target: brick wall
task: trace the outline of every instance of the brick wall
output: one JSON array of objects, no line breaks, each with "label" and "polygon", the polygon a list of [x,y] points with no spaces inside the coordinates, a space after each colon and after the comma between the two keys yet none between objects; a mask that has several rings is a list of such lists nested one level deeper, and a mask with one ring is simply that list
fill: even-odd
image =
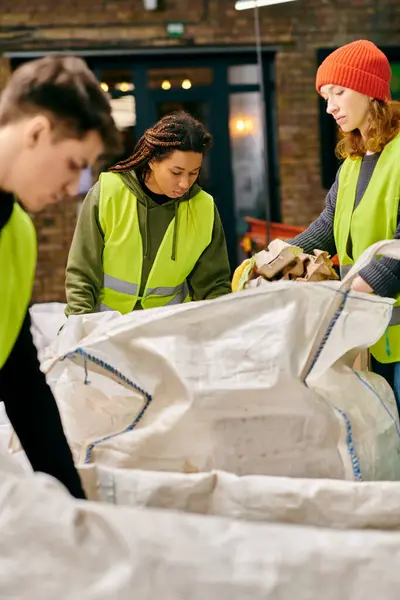
[{"label": "brick wall", "polygon": [[[306,225],[318,215],[323,206],[325,191],[321,186],[319,149],[318,102],[314,87],[316,64],[316,50],[321,47],[333,47],[361,38],[367,38],[381,45],[400,45],[398,26],[400,19],[400,2],[393,0],[300,0],[260,9],[263,43],[278,46],[276,58],[277,94],[277,123],[282,213],[284,221],[291,224]],[[155,13],[142,11],[142,0],[58,0],[56,11],[54,0],[2,0],[0,28],[0,47],[6,50],[67,47],[71,48],[86,47],[96,48],[164,46],[183,42],[166,39],[165,22],[176,20],[186,22],[186,35],[194,45],[254,44],[253,11],[236,12],[233,0],[163,0],[164,10]],[[37,218],[40,248],[37,284],[34,297],[41,300],[63,299],[63,273],[66,255],[72,234],[76,211],[76,203],[53,208]],[[4,59],[0,63],[0,87],[8,71]]]},{"label": "brick wall", "polygon": [[65,266],[78,212],[78,203],[82,199],[78,198],[48,208],[34,217],[38,242],[38,260],[33,295],[33,302],[64,301]]}]

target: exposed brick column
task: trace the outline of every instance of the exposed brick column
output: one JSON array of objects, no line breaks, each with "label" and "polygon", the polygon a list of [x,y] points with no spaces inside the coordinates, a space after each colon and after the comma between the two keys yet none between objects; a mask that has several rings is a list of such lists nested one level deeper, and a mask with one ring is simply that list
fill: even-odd
[{"label": "exposed brick column", "polygon": [[305,52],[281,51],[276,58],[276,78],[278,147],[281,190],[281,204],[283,221],[289,224],[300,225],[307,225],[316,218],[323,208],[325,192],[321,186],[319,147],[318,99],[315,89],[316,57],[313,51]]}]

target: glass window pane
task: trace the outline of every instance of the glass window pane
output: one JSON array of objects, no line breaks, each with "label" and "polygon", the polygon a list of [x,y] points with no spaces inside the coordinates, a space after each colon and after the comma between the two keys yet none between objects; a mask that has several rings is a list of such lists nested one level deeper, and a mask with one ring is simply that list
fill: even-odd
[{"label": "glass window pane", "polygon": [[92,169],[91,167],[87,167],[82,171],[79,184],[78,194],[80,195],[84,195],[89,191],[93,184],[93,180]]},{"label": "glass window pane", "polygon": [[136,112],[135,97],[132,95],[125,95],[118,98],[111,98],[110,102],[112,111],[112,115],[119,130],[123,130],[129,127],[134,127],[136,124]]},{"label": "glass window pane", "polygon": [[137,141],[136,128],[137,118],[135,97],[131,94],[124,94],[115,98],[111,98],[110,102],[112,111],[112,115],[118,128],[121,132],[123,149],[121,155],[112,160],[112,164],[128,158],[132,153]]},{"label": "glass window pane", "polygon": [[250,65],[231,66],[228,70],[228,81],[230,85],[250,85],[259,83],[258,74],[258,68],[256,64],[248,64]]},{"label": "glass window pane", "polygon": [[193,87],[202,87],[210,85],[213,83],[213,69],[209,68],[194,68],[189,66],[187,67],[174,68],[152,69],[148,69],[148,87],[151,89],[163,89],[168,92],[171,89],[190,89]]},{"label": "glass window pane", "polygon": [[260,92],[251,92],[247,93],[230,93],[230,137],[232,157],[232,164],[234,183],[234,200],[236,216],[238,245],[247,229],[245,217],[250,217],[265,220],[266,216],[267,195],[264,156],[264,138],[262,129],[263,125],[261,96]]},{"label": "glass window pane", "polygon": [[111,106],[112,114],[116,124],[121,133],[123,149],[121,155],[112,159],[110,164],[109,162],[102,166],[105,171],[109,166],[127,158],[131,155],[134,147],[137,141],[136,130],[137,117],[136,112],[136,106],[134,76],[133,70],[129,68],[110,68],[101,70],[97,74],[101,82],[100,85],[109,97]]}]

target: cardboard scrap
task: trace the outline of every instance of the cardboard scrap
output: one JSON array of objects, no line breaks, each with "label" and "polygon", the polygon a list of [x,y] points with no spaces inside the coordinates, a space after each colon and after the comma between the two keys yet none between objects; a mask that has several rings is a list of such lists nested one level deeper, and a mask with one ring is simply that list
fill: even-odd
[{"label": "cardboard scrap", "polygon": [[245,288],[258,287],[260,277],[267,281],[287,280],[291,280],[303,282],[310,282],[332,280],[336,280],[340,278],[334,269],[330,256],[327,252],[315,249],[312,254],[306,254],[298,246],[292,246],[281,240],[275,240],[267,247],[269,248],[258,253],[254,256],[253,268],[249,274]]}]

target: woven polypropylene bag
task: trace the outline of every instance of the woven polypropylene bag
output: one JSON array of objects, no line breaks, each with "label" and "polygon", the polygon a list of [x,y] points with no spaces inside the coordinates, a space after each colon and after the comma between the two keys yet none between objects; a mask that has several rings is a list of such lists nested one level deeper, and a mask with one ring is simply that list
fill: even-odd
[{"label": "woven polypropylene bag", "polygon": [[371,373],[353,371],[354,356],[381,337],[390,319],[393,301],[364,294],[353,294],[334,282],[307,284],[286,282],[227,296],[218,300],[136,312],[123,316],[87,315],[69,320],[52,348],[52,358],[45,368],[62,356],[63,362],[57,364],[58,378],[53,380],[53,387],[77,462],[97,461],[102,464],[162,471],[196,472],[219,469],[242,475],[256,474],[355,479],[398,479],[400,475],[400,443],[398,419],[392,391],[383,379]]}]

